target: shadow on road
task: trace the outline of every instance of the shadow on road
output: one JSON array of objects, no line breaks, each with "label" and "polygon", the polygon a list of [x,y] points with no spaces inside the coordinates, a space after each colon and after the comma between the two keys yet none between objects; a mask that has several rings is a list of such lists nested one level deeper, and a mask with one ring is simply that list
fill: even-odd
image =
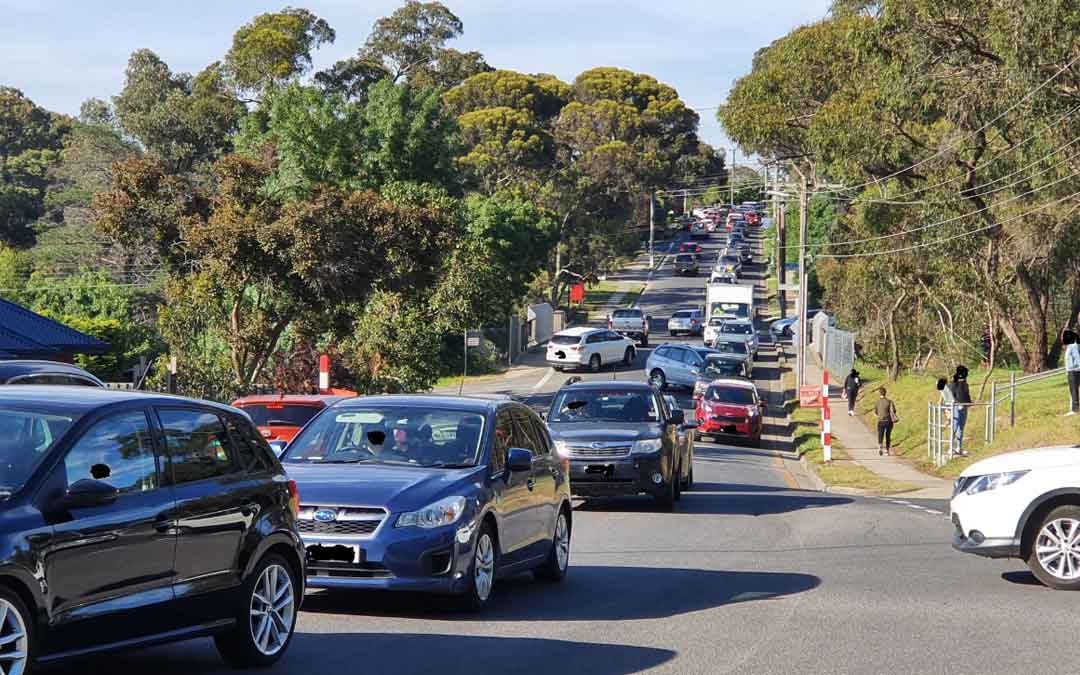
[{"label": "shadow on road", "polygon": [[[573,664],[573,671],[598,675],[626,675],[654,668],[674,658],[677,653],[666,649],[533,638],[394,633],[307,633],[297,632],[286,656],[275,668],[261,672],[282,673],[394,673],[400,675],[458,674],[465,675],[502,672],[524,666],[527,672],[551,671],[551,664]],[[157,675],[175,675],[235,673],[222,663],[207,640],[132,653],[80,660],[40,671],[57,675],[113,675],[117,673],[153,673]],[[361,608],[369,603],[360,595],[350,596]]]},{"label": "shadow on road", "polygon": [[[498,594],[481,614],[464,614],[454,611],[446,599],[422,595],[381,592],[337,591],[308,595],[304,605],[304,611],[328,614],[405,615],[438,613],[452,615],[455,619],[486,623],[494,621],[607,621],[659,619],[742,602],[765,600],[808,591],[820,585],[819,577],[801,573],[720,571],[668,568],[577,565],[572,564],[564,583],[555,586],[536,583],[526,574],[498,582]],[[574,672],[615,672],[583,668],[575,661]]]},{"label": "shadow on road", "polygon": [[[673,515],[732,515],[757,516],[783,514],[801,510],[845,505],[853,502],[852,498],[839,496],[824,496],[819,492],[789,490],[779,494],[765,493],[733,494],[729,491],[708,491],[696,485],[691,492],[684,492]],[[642,496],[613,498],[589,499],[575,507],[575,511],[632,513],[654,513],[657,507],[651,498]]]},{"label": "shadow on road", "polygon": [[1002,573],[1002,579],[1014,584],[1028,586],[1036,586],[1047,590],[1051,590],[1045,586],[1035,577],[1033,573],[1028,570],[1018,570]]}]

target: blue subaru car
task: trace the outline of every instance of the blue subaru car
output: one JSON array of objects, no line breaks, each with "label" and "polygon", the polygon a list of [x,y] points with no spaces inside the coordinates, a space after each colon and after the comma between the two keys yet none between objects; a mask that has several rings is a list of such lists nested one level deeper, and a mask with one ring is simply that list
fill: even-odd
[{"label": "blue subaru car", "polygon": [[374,396],[345,400],[321,411],[291,442],[281,459],[300,494],[299,528],[306,550],[308,587],[420,591],[460,596],[466,608],[479,609],[487,603],[499,578],[529,570],[541,581],[559,582],[567,572],[572,522],[567,462],[558,457],[546,425],[530,408],[509,399],[460,398],[431,396]]}]

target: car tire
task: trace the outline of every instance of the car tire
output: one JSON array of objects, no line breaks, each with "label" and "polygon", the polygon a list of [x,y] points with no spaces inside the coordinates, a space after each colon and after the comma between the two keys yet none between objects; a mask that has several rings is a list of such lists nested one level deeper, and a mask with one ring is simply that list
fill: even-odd
[{"label": "car tire", "polygon": [[590,357],[589,362],[589,367],[591,371],[595,373],[600,371],[602,366],[602,362],[601,358],[599,354],[595,354]]},{"label": "car tire", "polygon": [[17,594],[7,588],[0,587],[0,603],[6,611],[3,622],[0,626],[0,638],[6,640],[5,645],[13,645],[10,649],[11,653],[21,652],[23,655],[21,664],[16,665],[15,658],[5,662],[10,670],[4,672],[20,672],[26,675],[34,671],[34,659],[38,657],[35,643],[36,635],[36,627],[32,614]]},{"label": "car tire", "polygon": [[667,384],[666,377],[664,373],[660,368],[651,370],[649,378],[650,383],[660,391],[664,390]]},{"label": "car tire", "polygon": [[623,364],[628,367],[632,367],[635,361],[636,355],[635,351],[633,347],[628,347],[625,351],[623,360]]},{"label": "car tire", "polygon": [[677,466],[677,470],[673,474],[672,480],[673,486],[673,500],[676,502],[681,501],[683,480],[682,477],[682,468]]},{"label": "car tire", "polygon": [[[267,667],[278,661],[287,650],[295,633],[295,627],[301,601],[299,593],[300,584],[295,571],[284,558],[276,554],[269,554],[260,561],[241,587],[241,606],[236,610],[236,627],[215,637],[215,644],[221,656],[231,665],[238,668]],[[288,582],[291,600],[286,604],[285,589],[281,588],[282,582]],[[279,625],[289,630],[287,636],[281,641]],[[269,642],[274,632],[278,635],[276,643],[272,647]],[[270,604],[265,601],[266,596],[270,596]],[[266,646],[261,645],[264,636],[266,640]]]},{"label": "car tire", "polygon": [[[473,559],[469,567],[467,581],[468,586],[465,592],[459,597],[459,604],[463,610],[474,612],[482,610],[489,602],[494,592],[495,580],[495,573],[499,556],[493,528],[489,523],[484,523],[479,532],[473,552]],[[477,574],[480,570],[484,574]]]},{"label": "car tire", "polygon": [[[1072,538],[1075,528],[1080,528],[1080,506],[1072,505],[1065,505],[1053,509],[1040,520],[1034,533],[1027,562],[1032,572],[1040,582],[1051,588],[1059,590],[1080,590],[1080,544],[1073,544],[1063,551],[1052,541],[1053,532],[1057,531],[1058,537],[1065,536]],[[1064,570],[1067,555],[1070,559],[1074,574],[1070,577]],[[1046,551],[1040,555],[1039,548],[1044,547]]]},{"label": "car tire", "polygon": [[560,510],[556,520],[555,530],[553,534],[551,549],[543,564],[533,570],[534,578],[538,581],[548,583],[557,583],[564,579],[568,570],[571,538],[572,531],[568,511],[568,507],[564,506]]}]

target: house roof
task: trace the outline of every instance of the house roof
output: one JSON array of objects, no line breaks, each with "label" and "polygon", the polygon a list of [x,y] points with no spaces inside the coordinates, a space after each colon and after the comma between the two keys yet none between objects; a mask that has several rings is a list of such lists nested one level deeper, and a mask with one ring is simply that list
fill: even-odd
[{"label": "house roof", "polygon": [[80,332],[14,303],[0,299],[0,357],[33,356],[46,356],[64,353],[98,354],[107,352],[111,347],[108,343]]}]

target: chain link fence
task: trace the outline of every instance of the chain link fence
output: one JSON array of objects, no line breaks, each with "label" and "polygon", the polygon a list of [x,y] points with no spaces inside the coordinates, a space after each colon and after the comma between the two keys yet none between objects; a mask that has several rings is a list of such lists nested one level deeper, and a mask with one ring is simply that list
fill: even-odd
[{"label": "chain link fence", "polygon": [[846,331],[837,328],[832,324],[836,321],[824,312],[820,312],[813,317],[811,328],[811,346],[818,355],[827,370],[834,376],[843,379],[853,367],[855,362],[855,333]]}]

